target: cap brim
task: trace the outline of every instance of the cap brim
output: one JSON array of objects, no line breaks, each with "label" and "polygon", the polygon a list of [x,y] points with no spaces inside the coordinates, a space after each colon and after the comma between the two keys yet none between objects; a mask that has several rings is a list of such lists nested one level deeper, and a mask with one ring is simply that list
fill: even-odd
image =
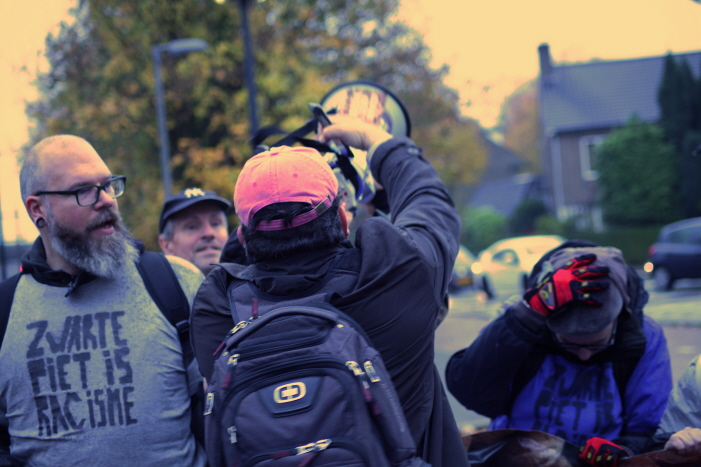
[{"label": "cap brim", "polygon": [[162,213],[159,222],[159,234],[163,232],[167,220],[173,215],[195,204],[207,201],[211,201],[216,203],[221,207],[226,215],[232,207],[231,203],[222,198],[217,196],[206,195],[183,201],[170,208]]}]

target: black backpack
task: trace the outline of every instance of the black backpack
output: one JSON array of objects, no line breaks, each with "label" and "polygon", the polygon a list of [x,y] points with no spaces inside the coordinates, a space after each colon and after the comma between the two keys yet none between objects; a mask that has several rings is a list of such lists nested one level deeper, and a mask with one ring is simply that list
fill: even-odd
[{"label": "black backpack", "polygon": [[326,302],[333,292],[342,293],[355,283],[356,276],[333,265],[318,286],[304,295],[282,299],[266,295],[247,280],[233,279],[228,291],[234,320],[238,322],[217,351],[213,373],[208,383],[205,416],[206,449],[210,465],[263,466],[388,466],[416,467],[429,465],[416,456],[416,448],[396,392],[379,354],[356,321]]},{"label": "black backpack", "polygon": [[[177,330],[183,354],[185,368],[187,368],[194,358],[194,354],[190,342],[189,324],[190,308],[187,298],[170,264],[163,254],[154,252],[144,251],[136,265],[149,294],[163,314]],[[22,273],[18,273],[4,281],[0,282],[0,347],[3,341],[8,322],[15,291],[21,277]],[[203,444],[204,440],[204,430],[202,413],[204,405],[204,392],[202,388],[198,393],[192,396],[191,405],[192,418],[191,427],[196,439]],[[0,452],[3,446],[9,446],[10,442],[8,431],[0,427]]]}]

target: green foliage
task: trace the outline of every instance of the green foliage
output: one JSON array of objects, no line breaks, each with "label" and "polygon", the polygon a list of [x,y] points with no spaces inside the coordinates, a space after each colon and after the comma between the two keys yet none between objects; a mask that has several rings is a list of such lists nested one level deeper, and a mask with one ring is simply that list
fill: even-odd
[{"label": "green foliage", "polygon": [[678,170],[674,160],[674,148],[664,140],[662,130],[656,125],[642,122],[634,115],[625,126],[612,132],[600,147],[595,156],[598,164],[600,201],[605,222],[614,225],[644,225],[664,223],[678,218],[677,209],[678,204],[676,193]]},{"label": "green foliage", "polygon": [[[126,222],[150,249],[156,249],[157,221],[163,200],[155,109],[152,46],[183,38],[203,38],[209,45],[208,50],[175,57],[163,53],[162,77],[164,84],[174,190],[197,185],[230,199],[241,166],[249,157],[248,96],[243,74],[244,47],[241,36],[241,15],[237,1],[165,0],[83,0],[75,11],[76,23],[47,38],[47,54],[51,69],[37,80],[41,98],[28,106],[28,113],[36,123],[32,143],[52,134],[65,133],[80,135],[92,143],[114,173],[128,175],[128,189],[119,204]],[[399,95],[411,114],[415,138],[449,183],[470,183],[485,164],[486,154],[477,141],[478,126],[459,117],[457,93],[442,83],[448,67],[430,68],[431,55],[417,32],[394,20],[398,0],[358,0],[350,9],[346,0],[249,0],[249,20],[253,45],[260,126],[274,125],[290,131],[311,117],[306,104],[319,101],[326,92],[340,82],[361,78],[381,83]]]},{"label": "green foliage", "polygon": [[537,219],[535,234],[552,235],[559,235],[567,239],[582,239],[591,241],[599,245],[616,247],[621,250],[627,263],[634,266],[642,266],[647,260],[647,251],[657,238],[662,225],[632,226],[617,226],[611,227],[602,232],[576,228],[576,220],[572,221],[562,222],[551,216],[542,216]]},{"label": "green foliage", "polygon": [[442,120],[421,126],[412,132],[414,139],[423,147],[425,156],[434,166],[447,186],[469,185],[479,182],[479,177],[486,165],[487,150],[480,135],[481,130],[478,124],[472,120],[461,120],[448,116]]},{"label": "green foliage", "polygon": [[498,124],[504,135],[504,146],[523,156],[528,163],[530,172],[540,172],[540,148],[539,137],[540,133],[539,122],[539,113],[537,89],[537,80],[533,79],[521,86],[512,94],[506,98],[502,106]]},{"label": "green foliage", "polygon": [[559,235],[567,238],[566,231],[566,223],[561,222],[554,216],[546,214],[547,215],[542,215],[536,218],[534,225],[534,235]]},{"label": "green foliage", "polygon": [[496,241],[507,236],[507,222],[506,218],[497,212],[490,208],[476,208],[470,207],[463,212],[462,219],[462,223],[461,242],[471,251],[476,253],[481,251],[489,246]]},{"label": "green foliage", "polygon": [[671,53],[665,57],[665,64],[662,77],[658,91],[658,101],[661,117],[659,122],[666,136],[676,149],[680,151],[686,132],[690,129],[696,127],[699,113],[698,102],[698,85],[686,60],[678,62]]},{"label": "green foliage", "polygon": [[547,214],[547,209],[545,205],[541,200],[535,199],[526,199],[519,204],[514,210],[509,219],[509,227],[510,233],[514,236],[532,235],[535,231],[538,218]]},{"label": "green foliage", "polygon": [[680,182],[680,195],[682,203],[682,212],[684,218],[701,216],[701,149],[697,153],[696,149],[701,148],[701,130],[688,130],[685,135],[682,144],[682,148],[680,160],[680,171],[682,175]]},{"label": "green foliage", "polygon": [[671,53],[665,57],[665,64],[662,77],[658,91],[658,102],[660,110],[660,118],[659,123],[663,130],[666,138],[675,148],[674,161],[679,169],[678,189],[683,217],[693,217],[701,215],[701,157],[694,156],[693,152],[701,142],[701,77],[695,78],[687,61],[675,59]]},{"label": "green foliage", "polygon": [[615,247],[621,250],[626,261],[629,265],[640,267],[647,261],[647,252],[649,248],[656,240],[660,232],[661,225],[651,225],[647,226],[637,226],[615,227],[602,232],[580,232],[569,238],[579,238],[588,240],[596,243],[600,245],[611,246]]}]

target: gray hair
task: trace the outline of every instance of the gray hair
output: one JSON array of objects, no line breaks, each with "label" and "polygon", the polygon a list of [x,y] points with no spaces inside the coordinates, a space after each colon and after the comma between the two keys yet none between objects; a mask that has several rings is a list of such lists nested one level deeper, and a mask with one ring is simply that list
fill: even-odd
[{"label": "gray hair", "polygon": [[22,200],[26,201],[27,197],[45,188],[47,181],[46,173],[41,169],[39,161],[39,152],[36,145],[26,153],[20,172],[20,187]]},{"label": "gray hair", "polygon": [[62,149],[67,148],[71,141],[79,140],[91,146],[89,142],[83,138],[72,135],[61,134],[59,135],[51,136],[43,139],[27,151],[20,171],[20,188],[23,201],[26,201],[27,197],[45,188],[48,182],[48,178],[46,172],[41,165],[41,158],[47,147],[56,144]]},{"label": "gray hair", "polygon": [[170,241],[173,239],[174,233],[173,222],[171,216],[166,221],[163,231],[160,235],[160,236],[166,240]]}]

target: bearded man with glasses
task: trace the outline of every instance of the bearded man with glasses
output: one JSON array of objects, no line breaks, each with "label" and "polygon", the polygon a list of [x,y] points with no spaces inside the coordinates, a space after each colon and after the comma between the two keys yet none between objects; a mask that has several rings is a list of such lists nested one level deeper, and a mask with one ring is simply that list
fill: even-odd
[{"label": "bearded man with glasses", "polygon": [[580,459],[588,465],[615,466],[620,459],[641,451],[660,421],[672,385],[670,359],[662,327],[642,312],[649,297],[637,272],[625,263],[620,250],[610,247],[600,247],[582,240],[572,240],[547,253],[534,268],[529,279],[529,288],[520,300],[483,329],[472,345],[452,355],[446,369],[447,385],[451,393],[466,407],[492,419],[490,429],[538,430],[553,434],[581,447]]},{"label": "bearded man with glasses", "polygon": [[[0,333],[0,465],[71,466],[99,465],[104,466],[145,465],[204,467],[207,458],[191,431],[191,398],[203,382],[194,359],[187,363],[179,330],[168,321],[146,284],[147,276],[144,258],[153,258],[153,253],[144,253],[143,244],[132,237],[122,221],[116,200],[124,193],[126,176],[114,176],[93,147],[86,140],[68,134],[43,139],[28,152],[20,173],[21,192],[27,211],[41,233],[22,262],[22,274],[2,283],[1,287],[15,279],[9,314],[0,314],[0,324],[6,320],[4,339]],[[171,281],[157,282],[183,297],[176,303],[188,310],[204,276],[189,263],[175,258],[163,261],[165,273],[173,272]]]}]

